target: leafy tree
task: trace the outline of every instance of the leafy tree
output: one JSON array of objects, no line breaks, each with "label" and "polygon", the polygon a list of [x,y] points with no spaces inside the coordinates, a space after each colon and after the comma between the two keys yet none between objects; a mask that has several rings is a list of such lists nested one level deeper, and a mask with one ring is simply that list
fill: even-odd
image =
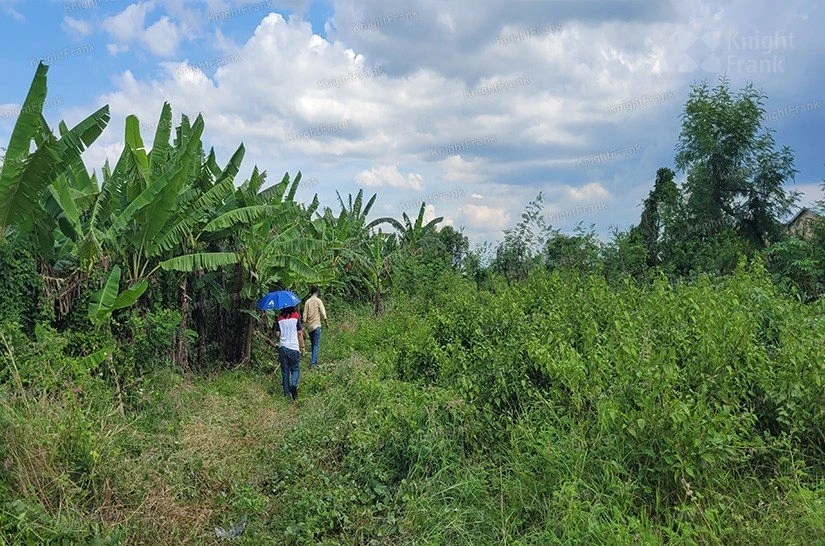
[{"label": "leafy tree", "polygon": [[469,239],[460,231],[455,229],[451,226],[444,226],[438,233],[438,238],[448,258],[449,265],[454,269],[459,269],[463,264],[469,250]]},{"label": "leafy tree", "polygon": [[399,242],[402,247],[410,247],[414,249],[420,243],[427,237],[436,233],[437,229],[437,225],[443,221],[443,217],[438,217],[426,222],[424,221],[425,209],[425,205],[423,202],[414,221],[406,213],[402,213],[403,223],[393,218],[382,218],[372,223],[383,222],[388,223],[394,227],[398,233]]},{"label": "leafy tree", "polygon": [[611,241],[602,248],[602,258],[605,276],[608,281],[614,282],[628,276],[640,280],[644,278],[649,268],[647,261],[649,254],[640,230],[636,227],[624,231],[614,228]]},{"label": "leafy tree", "polygon": [[587,273],[596,271],[600,265],[601,246],[598,240],[593,225],[587,231],[579,224],[575,229],[575,235],[569,235],[563,234],[558,230],[549,231],[549,236],[545,244],[545,263],[548,270],[563,269],[573,269]]},{"label": "leafy tree", "polygon": [[540,257],[545,235],[549,229],[543,214],[543,193],[540,192],[525,208],[517,225],[504,231],[505,235],[504,240],[497,246],[492,264],[492,268],[503,275],[508,284],[527,277],[528,272]]},{"label": "leafy tree", "polygon": [[[41,198],[48,187],[65,168],[78,162],[82,152],[95,141],[105,128],[110,118],[108,106],[102,107],[71,129],[62,124],[59,138],[51,132],[42,115],[47,89],[46,82],[48,67],[40,62],[5,151],[0,176],[0,234],[12,225],[26,233],[33,232],[35,223],[41,215]],[[36,144],[35,152],[30,151],[32,143]]]},{"label": "leafy tree", "polygon": [[730,82],[723,77],[717,87],[711,89],[706,82],[693,86],[684,110],[676,157],[677,170],[686,172],[687,214],[690,223],[721,227],[712,229],[711,235],[717,235],[727,223],[753,248],[760,249],[782,237],[782,227],[780,218],[787,214],[796,200],[796,194],[787,192],[783,185],[795,175],[793,154],[787,146],[777,149],[771,130],[763,128],[764,114],[763,104],[765,95],[749,84],[735,96],[730,88]]},{"label": "leafy tree", "polygon": [[664,223],[667,213],[675,211],[680,194],[679,189],[674,181],[675,173],[667,167],[658,169],[653,189],[643,203],[643,209],[639,225],[635,229],[644,245],[646,256],[646,264],[651,268],[661,263],[660,247],[664,229]]}]

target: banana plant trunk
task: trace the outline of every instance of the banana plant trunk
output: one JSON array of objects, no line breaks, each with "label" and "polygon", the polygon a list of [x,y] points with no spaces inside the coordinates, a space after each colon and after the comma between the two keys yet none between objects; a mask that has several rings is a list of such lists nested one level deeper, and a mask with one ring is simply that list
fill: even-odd
[{"label": "banana plant trunk", "polygon": [[179,366],[186,372],[191,372],[188,359],[188,348],[186,338],[186,328],[188,320],[189,302],[190,298],[188,292],[188,278],[185,274],[180,287],[181,299],[180,305],[181,311],[181,320],[176,337],[173,358],[174,363]]},{"label": "banana plant trunk", "polygon": [[[255,326],[255,319],[250,315],[246,315],[246,329],[244,341],[243,356],[241,361],[241,365],[248,366],[251,360],[252,346],[253,337]],[[254,310],[254,305],[250,307]]]},{"label": "banana plant trunk", "polygon": [[[243,328],[245,323],[243,315],[239,310],[242,299],[243,280],[243,269],[241,264],[237,264],[235,271],[231,296],[231,304],[230,311],[227,318],[234,334],[226,339],[226,346],[227,360],[236,363],[242,360],[245,337]],[[226,332],[230,331],[228,327]]]},{"label": "banana plant trunk", "polygon": [[381,288],[379,284],[374,297],[374,310],[376,317],[380,317],[383,311],[383,307],[381,295]]}]

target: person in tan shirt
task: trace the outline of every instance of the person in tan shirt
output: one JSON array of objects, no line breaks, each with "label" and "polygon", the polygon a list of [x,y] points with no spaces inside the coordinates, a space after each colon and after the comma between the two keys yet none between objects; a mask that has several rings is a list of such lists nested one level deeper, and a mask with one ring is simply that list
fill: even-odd
[{"label": "person in tan shirt", "polygon": [[318,294],[318,290],[317,286],[310,286],[310,296],[306,301],[304,305],[303,316],[303,323],[304,327],[309,333],[311,344],[311,355],[310,368],[317,366],[321,335],[321,324],[328,325],[326,311],[323,303]]}]

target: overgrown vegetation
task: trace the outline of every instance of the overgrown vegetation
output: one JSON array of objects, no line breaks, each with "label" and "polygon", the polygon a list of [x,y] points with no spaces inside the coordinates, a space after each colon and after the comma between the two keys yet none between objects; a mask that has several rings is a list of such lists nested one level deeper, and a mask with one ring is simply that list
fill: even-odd
[{"label": "overgrown vegetation", "polygon": [[[115,166],[89,173],[80,155],[109,124],[106,106],[70,130],[63,122],[56,136],[42,117],[47,67],[40,65],[6,150],[0,179],[0,542],[12,544],[209,544],[221,542],[214,527],[240,530],[240,544],[739,543],[808,544],[825,535],[825,403],[825,306],[825,228],[819,220],[794,236],[780,222],[796,200],[785,188],[794,171],[791,150],[777,148],[763,123],[762,95],[749,86],[736,96],[724,80],[715,88],[697,84],[685,108],[676,164],[684,183],[667,167],[658,170],[638,224],[605,243],[584,226],[567,235],[548,225],[540,194],[498,245],[471,249],[463,233],[426,219],[423,203],[416,217],[368,219],[377,196],[338,196],[337,210],[295,200],[301,173],[268,186],[260,169],[237,185],[244,149],[241,145],[223,168],[201,140],[205,120],[183,117],[172,132],[172,109],[165,104],[150,149],[146,150],[136,117],[127,117],[123,152]],[[303,292],[310,283],[323,285],[335,326],[325,336],[322,368],[303,375],[298,405],[281,400],[266,318],[253,307],[262,292],[285,287]]]}]

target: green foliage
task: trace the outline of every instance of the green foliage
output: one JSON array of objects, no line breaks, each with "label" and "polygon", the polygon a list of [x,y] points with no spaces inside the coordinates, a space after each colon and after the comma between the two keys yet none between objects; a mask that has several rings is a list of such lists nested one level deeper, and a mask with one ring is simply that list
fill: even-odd
[{"label": "green foliage", "polygon": [[0,383],[7,381],[22,388],[22,392],[16,392],[20,396],[42,396],[59,397],[68,394],[68,389],[75,389],[75,395],[96,390],[100,388],[92,379],[92,374],[96,373],[101,363],[112,354],[113,347],[96,348],[80,356],[72,356],[68,350],[69,340],[49,326],[41,324],[35,325],[35,339],[29,339],[15,323],[0,323]]},{"label": "green foliage", "polygon": [[643,210],[639,225],[636,230],[644,245],[646,254],[646,262],[649,268],[661,264],[661,240],[665,226],[664,221],[674,214],[680,196],[680,192],[674,181],[675,172],[667,168],[660,168],[657,173],[653,189],[643,203]]},{"label": "green foliage", "polygon": [[781,218],[787,214],[796,200],[796,194],[786,192],[784,184],[795,175],[793,153],[786,147],[776,151],[772,133],[764,128],[764,94],[749,84],[734,97],[729,81],[722,77],[718,86],[712,89],[705,83],[694,85],[684,109],[676,159],[676,168],[687,173],[687,215],[695,223],[714,223],[726,220],[732,223],[736,233],[751,245],[760,249],[781,237],[782,231]]},{"label": "green foliage", "polygon": [[127,380],[139,380],[157,371],[169,368],[171,364],[171,349],[181,318],[180,312],[172,310],[164,309],[163,310],[142,312],[136,311],[130,312],[120,326],[121,347],[119,368]]},{"label": "green foliage", "polygon": [[[201,141],[205,120],[182,117],[173,132],[171,105],[163,105],[150,151],[146,149],[137,117],[127,117],[123,152],[115,166],[104,165],[101,178],[87,171],[80,154],[102,131],[110,118],[105,106],[71,129],[61,122],[58,139],[41,119],[47,67],[40,65],[11,138],[0,179],[0,543],[21,544],[214,544],[214,527],[247,522],[240,544],[733,543],[810,543],[825,534],[825,415],[822,402],[825,317],[822,300],[822,233],[807,240],[780,237],[778,220],[795,200],[782,186],[794,173],[790,150],[778,150],[762,125],[761,94],[748,87],[734,98],[725,80],[714,90],[696,85],[685,108],[676,165],[688,178],[679,188],[670,169],[660,169],[637,225],[602,245],[592,228],[565,235],[547,225],[540,193],[490,256],[489,245],[470,251],[467,237],[436,219],[425,222],[423,203],[416,217],[367,219],[377,197],[338,196],[340,211],[295,201],[302,173],[265,188],[266,174],[257,169],[237,188],[234,181],[246,150],[241,144],[223,169]],[[330,287],[332,329],[324,329],[325,366],[302,375],[298,406],[281,401],[277,357],[268,341],[269,325],[253,304],[267,290],[290,287],[301,293],[310,283]],[[216,372],[226,360],[248,365],[245,370],[197,376],[187,357],[196,346],[201,371]],[[764,246],[771,277],[759,261],[740,261]],[[372,230],[388,222],[397,233]]]},{"label": "green foliage", "polygon": [[598,239],[593,226],[587,231],[580,224],[571,236],[563,234],[556,230],[549,232],[545,245],[545,261],[547,269],[551,271],[557,269],[572,269],[588,273],[595,272],[599,269],[601,254],[601,245]]},{"label": "green foliage", "polygon": [[[693,510],[714,511],[712,527],[694,527],[695,533],[725,542],[739,534],[725,520],[730,501],[744,495],[740,484],[772,474],[795,480],[798,472],[813,476],[812,487],[821,479],[822,411],[816,393],[825,376],[818,363],[822,354],[823,310],[803,306],[782,298],[758,263],[726,280],[702,279],[693,284],[673,286],[661,279],[645,290],[628,283],[611,290],[600,277],[542,276],[489,298],[473,298],[455,289],[427,313],[425,327],[413,330],[397,350],[396,368],[401,379],[456,389],[458,396],[477,409],[478,436],[470,436],[468,447],[501,460],[510,473],[528,461],[529,445],[539,435],[547,435],[548,462],[522,468],[530,475],[522,484],[534,492],[545,482],[553,490],[568,481],[575,490],[588,490],[621,514],[636,513],[635,503],[645,507],[638,517],[687,526]],[[581,474],[540,477],[555,456],[581,469]],[[529,502],[514,516],[539,524],[554,513],[542,505],[541,516],[530,515]],[[547,527],[534,529],[547,541]],[[573,532],[570,521],[558,531]],[[794,463],[783,455],[791,449]]]},{"label": "green foliage", "polygon": [[505,230],[505,237],[496,249],[494,259],[491,264],[492,269],[503,275],[508,284],[526,278],[530,271],[539,261],[547,230],[550,229],[543,214],[543,194],[539,193],[535,199],[528,204],[522,214],[520,222],[512,228]]},{"label": "green foliage", "polygon": [[37,270],[37,263],[32,251],[22,238],[7,239],[0,236],[0,303],[0,323],[7,322],[19,322],[27,332],[32,333],[35,322],[39,315],[37,305],[42,288],[42,282]]},{"label": "green foliage", "polygon": [[104,283],[102,288],[90,296],[89,317],[93,324],[100,326],[107,324],[114,311],[132,306],[148,287],[147,279],[142,279],[122,292],[118,293],[121,276],[121,268],[115,264]]},{"label": "green foliage", "polygon": [[797,295],[802,301],[809,301],[819,298],[825,291],[825,247],[822,243],[825,239],[825,230],[821,225],[814,231],[813,238],[804,239],[792,235],[764,249],[769,268],[774,275],[776,282],[787,291]]}]

